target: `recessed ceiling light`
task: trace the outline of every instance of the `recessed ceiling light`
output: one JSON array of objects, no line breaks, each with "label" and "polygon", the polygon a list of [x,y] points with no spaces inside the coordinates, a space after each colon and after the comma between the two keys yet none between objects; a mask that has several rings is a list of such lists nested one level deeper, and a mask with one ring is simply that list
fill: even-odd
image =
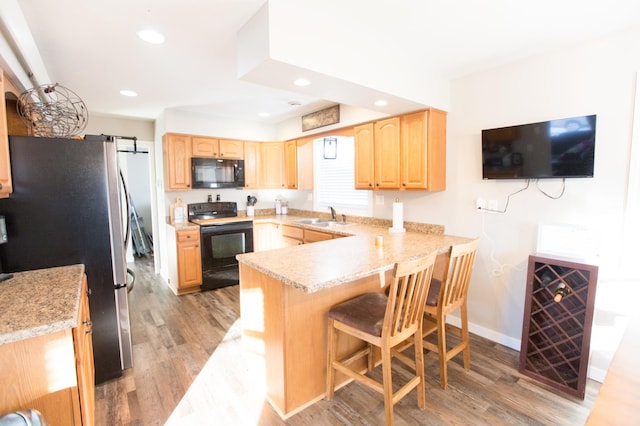
[{"label": "recessed ceiling light", "polygon": [[290,101],[289,100],[288,105],[293,108],[298,107],[302,105],[301,102],[297,101]]},{"label": "recessed ceiling light", "polygon": [[121,90],[120,93],[121,95],[129,97],[135,97],[139,95],[134,91],[130,90],[129,90]]},{"label": "recessed ceiling light", "polygon": [[266,112],[261,112],[257,114],[259,115],[257,116],[264,117],[265,117],[265,118],[270,116],[270,114]]},{"label": "recessed ceiling light", "polygon": [[378,100],[374,102],[374,105],[377,106],[386,106],[388,104],[387,101],[383,100]]},{"label": "recessed ceiling light", "polygon": [[148,29],[146,30],[142,30],[137,33],[138,37],[144,41],[154,44],[161,44],[165,42],[165,37],[161,34],[154,30]]},{"label": "recessed ceiling light", "polygon": [[311,84],[309,80],[303,78],[299,78],[294,81],[294,85],[301,87],[307,86]]}]

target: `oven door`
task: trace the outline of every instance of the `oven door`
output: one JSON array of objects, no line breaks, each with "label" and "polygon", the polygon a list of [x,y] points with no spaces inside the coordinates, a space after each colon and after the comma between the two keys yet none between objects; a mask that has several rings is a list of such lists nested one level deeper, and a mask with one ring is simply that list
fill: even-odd
[{"label": "oven door", "polygon": [[235,255],[253,251],[253,223],[249,221],[213,225],[201,226],[201,251],[203,275],[202,290],[209,290],[239,284],[239,277],[238,262]]}]

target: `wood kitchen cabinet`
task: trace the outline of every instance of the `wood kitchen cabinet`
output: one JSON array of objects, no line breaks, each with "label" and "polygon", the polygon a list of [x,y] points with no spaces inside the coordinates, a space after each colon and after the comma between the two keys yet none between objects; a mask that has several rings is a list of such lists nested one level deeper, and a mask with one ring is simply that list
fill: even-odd
[{"label": "wood kitchen cabinet", "polygon": [[313,174],[314,170],[313,145],[313,137],[309,140],[299,141],[296,142],[297,146],[297,151],[296,155],[297,159],[297,189],[302,190],[313,190],[314,186],[314,178]]},{"label": "wood kitchen cabinet", "polygon": [[254,252],[270,250],[281,247],[280,240],[280,224],[275,222],[258,222],[254,221],[253,230]]},{"label": "wood kitchen cabinet", "polygon": [[304,232],[303,228],[287,225],[283,225],[280,227],[281,231],[280,238],[281,236],[281,242],[280,247],[287,247],[304,244]]},{"label": "wood kitchen cabinet", "polygon": [[374,126],[372,122],[366,124],[354,127],[355,166],[354,169],[355,189],[374,189],[375,178],[374,173]]},{"label": "wood kitchen cabinet", "polygon": [[294,140],[285,142],[285,164],[286,186],[289,189],[298,189],[298,160],[297,149],[298,151],[297,142]]},{"label": "wood kitchen cabinet", "polygon": [[266,142],[260,144],[261,150],[260,173],[260,187],[267,189],[277,189],[286,188],[285,159],[285,144],[282,142]]},{"label": "wood kitchen cabinet", "polygon": [[287,247],[296,245],[307,244],[321,241],[330,240],[334,238],[339,238],[342,236],[331,233],[287,225],[281,225],[281,243],[280,247]]},{"label": "wood kitchen cabinet", "polygon": [[189,135],[168,133],[163,136],[163,154],[165,162],[165,191],[182,191],[191,189],[191,167],[192,145],[192,137]]},{"label": "wood kitchen cabinet", "polygon": [[308,229],[304,229],[304,243],[307,244],[321,241],[330,240],[334,238],[334,234],[318,231]]},{"label": "wood kitchen cabinet", "polygon": [[354,127],[355,145],[355,189],[413,189],[434,191],[446,189],[446,112],[430,109],[424,111],[365,124]]},{"label": "wood kitchen cabinet", "polygon": [[261,151],[260,147],[261,143],[257,142],[245,142],[244,146],[245,176],[245,189],[255,189],[259,188],[260,182],[260,173]]},{"label": "wood kitchen cabinet", "polygon": [[75,346],[76,365],[78,381],[78,387],[82,424],[87,425],[91,425],[95,424],[95,375],[92,336],[92,325],[89,308],[87,279],[85,275],[83,284],[82,297],[80,303],[80,311],[78,327],[74,328],[73,335]]},{"label": "wood kitchen cabinet", "polygon": [[78,322],[76,327],[0,345],[0,369],[3,373],[0,379],[0,388],[4,390],[0,396],[0,412],[33,409],[39,410],[50,425],[95,425],[95,395],[92,332],[88,301],[86,276],[83,276]]},{"label": "wood kitchen cabinet", "polygon": [[374,123],[374,165],[375,189],[400,189],[400,117],[396,117],[380,121]]},{"label": "wood kitchen cabinet", "polygon": [[197,136],[191,136],[192,144],[192,157],[218,158],[231,159],[244,159],[244,142],[242,141],[227,139],[220,139],[211,137]]},{"label": "wood kitchen cabinet", "polygon": [[355,189],[400,189],[400,117],[394,117],[389,119],[354,127],[355,141]]},{"label": "wood kitchen cabinet", "polygon": [[169,247],[175,247],[175,251],[170,249],[168,254],[169,276],[168,284],[176,296],[199,291],[202,283],[202,265],[200,243],[200,231],[197,227],[185,229],[176,229],[172,226],[168,226],[167,237]]},{"label": "wood kitchen cabinet", "polygon": [[402,189],[419,189],[433,191],[446,190],[446,112],[433,109],[401,116],[401,177]]},{"label": "wood kitchen cabinet", "polygon": [[3,71],[0,68],[0,93],[3,95],[0,103],[0,198],[6,198],[13,192],[11,172],[8,136],[7,119],[5,99],[5,83]]}]

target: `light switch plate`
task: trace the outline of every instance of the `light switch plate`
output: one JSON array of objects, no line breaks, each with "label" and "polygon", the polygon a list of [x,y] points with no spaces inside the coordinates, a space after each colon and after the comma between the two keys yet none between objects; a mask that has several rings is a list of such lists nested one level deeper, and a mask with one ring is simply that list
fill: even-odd
[{"label": "light switch plate", "polygon": [[375,201],[376,205],[384,205],[384,196],[380,195],[376,195],[375,197]]}]

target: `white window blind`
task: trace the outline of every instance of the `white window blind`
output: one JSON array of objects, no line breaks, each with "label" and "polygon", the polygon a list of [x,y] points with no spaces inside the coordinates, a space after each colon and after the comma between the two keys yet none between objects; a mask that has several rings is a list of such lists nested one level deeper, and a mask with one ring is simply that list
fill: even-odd
[{"label": "white window blind", "polygon": [[338,214],[370,215],[371,191],[365,190],[355,190],[354,173],[354,158],[355,150],[353,137],[333,137],[331,138],[321,138],[314,141],[314,210],[321,211],[328,210],[329,206],[334,207]]}]

